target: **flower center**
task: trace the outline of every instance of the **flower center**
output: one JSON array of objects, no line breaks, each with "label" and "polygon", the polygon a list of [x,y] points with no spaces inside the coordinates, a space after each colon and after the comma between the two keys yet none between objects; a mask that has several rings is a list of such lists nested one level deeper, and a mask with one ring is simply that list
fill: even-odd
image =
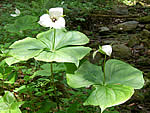
[{"label": "flower center", "polygon": [[52,19],[51,17],[52,22],[56,22],[57,20],[57,19],[53,17]]}]

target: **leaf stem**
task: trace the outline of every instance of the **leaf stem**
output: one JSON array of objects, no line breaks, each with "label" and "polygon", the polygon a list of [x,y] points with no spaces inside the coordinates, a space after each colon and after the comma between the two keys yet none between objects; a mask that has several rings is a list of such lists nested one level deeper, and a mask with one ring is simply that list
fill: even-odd
[{"label": "leaf stem", "polygon": [[55,47],[55,41],[56,33],[56,29],[54,29],[54,34],[52,47],[52,51],[54,51]]},{"label": "leaf stem", "polygon": [[105,85],[106,78],[105,73],[105,67],[106,59],[106,55],[105,55],[103,67],[104,75],[104,79],[103,84]]}]

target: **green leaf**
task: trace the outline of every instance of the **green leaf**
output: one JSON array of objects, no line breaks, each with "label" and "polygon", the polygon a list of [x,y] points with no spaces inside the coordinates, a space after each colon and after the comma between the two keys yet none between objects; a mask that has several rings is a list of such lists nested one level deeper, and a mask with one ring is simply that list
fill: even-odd
[{"label": "green leaf", "polygon": [[77,113],[78,108],[78,104],[80,103],[76,102],[74,104],[73,102],[67,110],[67,113]]},{"label": "green leaf", "polygon": [[11,92],[7,91],[6,91],[4,96],[3,97],[4,102],[8,103],[6,104],[11,104],[15,101],[16,101],[15,97],[14,96]]},{"label": "green leaf", "polygon": [[32,58],[40,53],[45,47],[45,46],[42,42],[37,40],[34,38],[28,38],[30,37],[26,38],[22,40],[17,41],[10,46],[11,50],[10,50],[9,54],[15,58],[16,59],[21,60],[19,61],[27,60],[31,58]]},{"label": "green leaf", "polygon": [[[25,61],[31,58],[35,58],[36,60],[48,62],[54,62],[52,61],[61,62],[66,62],[75,63],[77,67],[79,64],[79,60],[81,60],[84,56],[90,52],[91,48],[87,47],[79,46],[88,43],[89,39],[82,33],[75,31],[73,31],[67,32],[63,29],[56,30],[56,34],[54,29],[51,29],[51,30],[41,33],[37,35],[37,39],[35,38],[26,38],[22,40],[18,41],[17,41],[10,46],[10,53],[9,51],[10,56],[14,57],[14,61],[13,62],[13,58],[7,59],[6,58],[6,63],[7,61],[9,65],[15,63],[19,61],[17,60],[24,61]],[[55,41],[52,40],[54,40],[54,33],[55,35]],[[54,45],[54,49],[52,46]],[[53,44],[53,42],[54,42],[56,43]]]},{"label": "green leaf", "polygon": [[8,110],[9,108],[9,106],[4,102],[0,102],[0,111],[3,110]]},{"label": "green leaf", "polygon": [[12,91],[16,92],[22,92],[26,90],[27,89],[26,85],[23,85],[18,88],[14,88],[16,89]]},{"label": "green leaf", "polygon": [[5,95],[2,97],[0,97],[0,113],[11,113],[9,112],[14,113],[21,113],[20,109],[18,108],[25,102],[17,102],[15,97],[14,97],[13,93],[9,92],[10,91],[5,91]]},{"label": "green leaf", "polygon": [[21,108],[21,105],[25,102],[13,102],[15,103],[11,104],[11,109],[13,110],[17,110],[20,106]]},{"label": "green leaf", "polygon": [[21,17],[17,19],[16,20],[14,24],[9,24],[5,26],[5,29],[10,32],[19,33],[24,30],[26,30],[35,29],[39,27],[38,23],[37,22],[38,18],[34,16],[33,16],[28,15]]},{"label": "green leaf", "polygon": [[[34,76],[40,76],[38,75],[43,76],[51,76],[51,69],[50,71],[51,67],[51,64],[47,63],[48,64],[44,64],[41,66],[42,70],[39,70],[34,73]],[[53,66],[53,72],[56,73],[62,72],[66,70],[65,69],[64,64],[60,64],[56,63],[58,64],[54,63],[52,64]]]},{"label": "green leaf", "polygon": [[5,26],[5,28],[8,32],[19,33],[20,29],[21,28],[19,28],[14,24],[9,24]]},{"label": "green leaf", "polygon": [[38,113],[44,113],[45,111],[45,113],[50,111],[51,109],[56,107],[56,103],[51,101],[46,101],[44,102],[43,102],[40,108],[37,112]]},{"label": "green leaf", "polygon": [[[66,68],[65,67],[63,63],[54,63],[52,64],[53,66],[53,72],[56,73],[65,71]],[[51,66],[51,64],[49,63],[41,65],[41,68],[44,70],[50,70]]]},{"label": "green leaf", "polygon": [[[76,31],[71,31],[67,32],[63,30],[65,29],[56,29],[55,40],[54,48],[55,50],[60,48],[63,47],[71,45],[83,45],[89,42],[89,40],[86,35],[83,34],[83,33]],[[52,46],[54,35],[54,29],[51,29],[51,30],[41,33],[37,35],[37,39],[38,39],[45,43],[51,52],[52,48]]]},{"label": "green leaf", "polygon": [[105,86],[99,85],[94,86],[97,88],[95,89],[84,103],[84,105],[89,105],[100,106],[101,110],[101,112],[108,107],[109,107],[121,104],[125,102],[133,95],[134,91],[135,90],[131,87],[122,85],[107,85]]},{"label": "green leaf", "polygon": [[17,63],[21,61],[13,57],[9,57],[5,59],[6,62],[9,66],[15,63]]},{"label": "green leaf", "polygon": [[11,110],[10,109],[11,113],[22,113],[20,109],[18,107],[17,109]]},{"label": "green leaf", "polygon": [[34,29],[39,27],[37,26],[39,26],[37,22],[38,18],[34,16],[27,15],[19,18],[15,21],[15,25],[20,28],[20,31],[30,29]]},{"label": "green leaf", "polygon": [[104,80],[103,75],[102,68],[98,66],[92,64],[87,61],[85,62],[81,65],[77,71],[75,71],[75,74],[69,74],[65,75],[67,76],[67,82],[71,87],[75,88],[79,88],[89,86],[95,84],[101,84],[102,86],[103,82],[103,78]]},{"label": "green leaf", "polygon": [[75,63],[77,67],[79,64],[79,60],[81,60],[85,55],[89,53],[91,49],[87,47],[80,46],[76,46],[74,47],[68,47],[62,48],[58,50],[57,50],[54,52],[49,52],[45,51],[41,52],[37,57],[34,58],[37,60],[48,62],[56,61],[57,62],[66,62]]},{"label": "green leaf", "polygon": [[15,72],[11,73],[8,77],[8,81],[12,84],[15,82],[18,76],[17,77],[17,72]]},{"label": "green leaf", "polygon": [[106,61],[105,70],[105,79],[104,79],[102,70],[101,66],[97,66],[92,64],[88,62],[84,62],[75,72],[70,74],[68,72],[67,77],[67,82],[70,86],[74,88],[87,87],[91,85],[92,85],[96,88],[91,94],[85,102],[84,105],[89,105],[100,106],[102,112],[108,107],[109,107],[121,104],[128,100],[133,94],[134,93],[134,89],[138,89],[142,87],[144,85],[144,81],[143,76],[141,71],[135,68],[128,64],[118,60],[113,59]]},{"label": "green leaf", "polygon": [[126,63],[119,60],[113,59],[107,61],[105,66],[106,80],[106,84],[120,84],[133,87],[135,89],[139,89],[143,87],[144,83],[143,75],[141,71],[137,69]]}]

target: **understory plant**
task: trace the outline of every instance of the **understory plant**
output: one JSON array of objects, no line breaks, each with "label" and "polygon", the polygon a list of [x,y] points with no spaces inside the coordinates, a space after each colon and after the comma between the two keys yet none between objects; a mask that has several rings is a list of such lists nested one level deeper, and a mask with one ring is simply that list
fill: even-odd
[{"label": "understory plant", "polygon": [[130,65],[119,60],[113,59],[106,61],[106,55],[110,56],[112,51],[111,45],[100,46],[98,50],[93,54],[94,57],[98,51],[105,55],[104,63],[103,66],[99,66],[92,64],[88,61],[80,63],[80,60],[84,58],[88,54],[89,54],[92,49],[83,45],[88,44],[89,40],[86,35],[80,32],[76,31],[67,31],[65,28],[65,21],[63,13],[63,9],[59,7],[55,8],[51,8],[48,14],[41,15],[39,22],[38,22],[41,26],[51,28],[48,30],[40,33],[34,38],[28,37],[18,41],[14,42],[9,48],[9,57],[5,59],[6,63],[10,65],[21,62],[22,61],[26,61],[33,58],[37,61],[47,62],[50,63],[50,72],[51,76],[49,78],[54,90],[54,93],[58,111],[59,111],[60,107],[58,98],[57,91],[54,79],[54,63],[62,62],[65,63],[71,63],[75,65],[77,69],[71,69],[72,67],[68,67],[70,71],[66,72],[67,81],[68,85],[74,88],[88,87],[91,86],[93,91],[84,103],[84,105],[88,105],[99,106],[101,109],[101,113],[107,108],[113,106],[121,104],[125,102],[130,99],[133,94],[135,89],[140,89],[144,85],[144,81],[143,76],[141,71],[135,68]]}]

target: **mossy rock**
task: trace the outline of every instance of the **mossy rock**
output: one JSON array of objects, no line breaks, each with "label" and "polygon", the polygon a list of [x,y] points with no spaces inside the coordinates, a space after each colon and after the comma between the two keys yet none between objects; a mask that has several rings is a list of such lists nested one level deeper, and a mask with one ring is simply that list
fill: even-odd
[{"label": "mossy rock", "polygon": [[139,45],[140,44],[140,40],[139,35],[135,34],[129,36],[128,46],[130,47],[134,47],[135,45]]},{"label": "mossy rock", "polygon": [[132,31],[136,29],[138,24],[138,22],[136,21],[126,21],[128,22],[121,23],[115,26],[114,25],[112,29],[115,31],[121,31],[125,32],[128,31]]},{"label": "mossy rock", "polygon": [[150,24],[146,24],[145,27],[145,29],[150,30]]},{"label": "mossy rock", "polygon": [[143,39],[150,39],[150,31],[146,29],[142,29],[144,30],[140,32],[142,40]]},{"label": "mossy rock", "polygon": [[145,17],[141,17],[137,20],[141,23],[149,23],[150,21],[150,16],[143,16]]},{"label": "mossy rock", "polygon": [[131,55],[131,51],[130,48],[123,44],[116,44],[118,45],[113,45],[113,55],[117,57],[129,59]]}]

